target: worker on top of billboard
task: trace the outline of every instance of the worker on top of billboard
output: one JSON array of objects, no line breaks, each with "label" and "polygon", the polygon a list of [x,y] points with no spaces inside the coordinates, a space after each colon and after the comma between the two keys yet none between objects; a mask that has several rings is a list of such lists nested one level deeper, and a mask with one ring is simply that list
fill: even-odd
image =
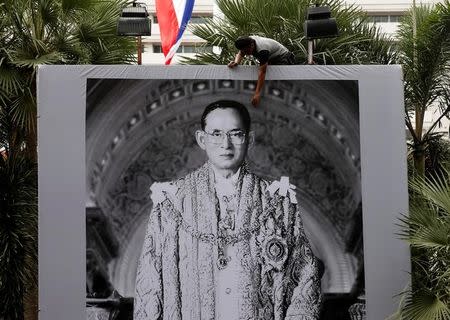
[{"label": "worker on top of billboard", "polygon": [[255,91],[251,101],[252,105],[256,107],[260,101],[260,95],[265,79],[266,71],[268,65],[291,65],[295,64],[294,59],[294,54],[281,44],[273,39],[253,35],[251,36],[243,36],[238,38],[235,42],[235,46],[239,50],[235,57],[234,61],[231,61],[228,65],[229,68],[233,68],[239,64],[245,56],[252,56],[259,62],[258,79]]}]

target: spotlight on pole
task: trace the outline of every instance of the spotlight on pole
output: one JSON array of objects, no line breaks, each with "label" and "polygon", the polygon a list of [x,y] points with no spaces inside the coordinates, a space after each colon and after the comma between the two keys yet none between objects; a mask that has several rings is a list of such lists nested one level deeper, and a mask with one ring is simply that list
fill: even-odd
[{"label": "spotlight on pole", "polygon": [[308,41],[308,64],[314,64],[313,59],[313,54],[314,40],[322,38],[329,38],[338,36],[338,30],[336,20],[335,18],[331,18],[331,9],[327,6],[320,6],[316,5],[315,7],[309,7],[307,10],[307,15],[306,19],[304,23],[304,30],[305,36]]},{"label": "spotlight on pole", "polygon": [[149,18],[149,14],[144,6],[134,1],[132,7],[125,7],[122,11],[121,15],[118,20],[117,25],[117,35],[122,36],[137,36],[138,56],[138,64],[142,64],[142,36],[151,36],[151,22]]}]

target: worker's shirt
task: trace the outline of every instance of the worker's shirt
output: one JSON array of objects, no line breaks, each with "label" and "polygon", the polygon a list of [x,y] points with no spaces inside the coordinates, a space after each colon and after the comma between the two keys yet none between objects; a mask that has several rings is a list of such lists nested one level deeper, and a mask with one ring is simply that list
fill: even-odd
[{"label": "worker's shirt", "polygon": [[256,51],[253,55],[258,61],[262,65],[267,63],[272,64],[271,62],[274,62],[280,59],[289,54],[289,50],[281,44],[273,39],[257,36],[252,36],[249,37],[255,40],[256,46]]}]

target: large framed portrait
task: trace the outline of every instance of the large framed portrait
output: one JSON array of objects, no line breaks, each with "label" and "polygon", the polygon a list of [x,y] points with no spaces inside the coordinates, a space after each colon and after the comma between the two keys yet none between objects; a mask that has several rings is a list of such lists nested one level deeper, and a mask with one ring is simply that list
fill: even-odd
[{"label": "large framed portrait", "polygon": [[[180,310],[170,316],[174,319],[226,319],[228,296],[240,306],[247,303],[255,319],[263,314],[264,297],[263,287],[268,286],[282,298],[270,300],[274,311],[265,318],[288,319],[296,294],[303,295],[307,284],[296,279],[305,272],[305,263],[290,264],[299,243],[284,239],[285,230],[269,239],[253,242],[262,226],[235,229],[236,241],[220,245],[219,240],[208,244],[202,240],[202,226],[194,230],[183,213],[171,222],[178,228],[172,235],[163,230],[159,237],[150,232],[152,212],[158,211],[160,219],[170,219],[165,212],[161,216],[157,195],[168,196],[163,186],[185,188],[183,182],[210,163],[217,174],[209,145],[220,150],[245,148],[245,159],[240,164],[263,185],[260,193],[285,194],[300,219],[300,224],[292,223],[292,232],[300,228],[314,257],[320,309],[315,318],[323,320],[384,319],[396,310],[396,296],[409,282],[409,247],[397,238],[395,225],[400,214],[407,212],[406,150],[403,105],[402,73],[399,66],[269,66],[260,104],[255,108],[249,103],[256,87],[257,67],[241,67],[231,70],[223,66],[45,66],[38,69],[39,139],[39,245],[40,319],[136,319],[137,298],[146,300],[154,293],[159,302],[146,310],[138,319],[156,319],[173,308]],[[248,281],[248,287],[255,288],[244,295],[225,285],[222,297],[220,282],[234,272],[241,281],[235,288],[246,287],[242,256],[236,255],[236,266],[223,278],[215,265],[211,267],[211,289],[207,296],[216,299],[202,298],[203,274],[198,266],[203,246],[211,246],[211,260],[227,246],[232,247],[246,241],[262,250],[250,249],[248,256],[259,276]],[[219,101],[245,106],[250,118],[249,128],[233,128],[225,116],[214,110],[207,116],[204,108]],[[144,244],[161,241],[161,267],[139,267],[150,248]],[[217,240],[222,202],[216,200],[217,209],[194,211],[193,215],[211,215]],[[271,257],[277,264],[268,285],[263,275],[266,261]],[[213,113],[226,130],[208,132]],[[257,204],[256,191],[249,191],[253,196],[249,210],[235,209],[236,220]],[[187,307],[194,291],[189,285],[200,288],[197,298],[198,307]],[[193,178],[196,190],[191,186],[187,194],[200,192],[205,186]],[[161,294],[149,283],[148,290],[137,288],[143,282],[156,281]],[[176,272],[175,280],[168,281],[164,272],[168,267]],[[274,289],[278,273],[282,279],[283,293]],[[189,249],[174,249],[166,243],[177,233],[176,247]],[[241,307],[232,317],[241,318],[250,314]],[[232,158],[233,151],[218,155]],[[261,208],[255,216],[265,213],[262,203]],[[164,258],[174,252],[175,260]],[[167,300],[172,294],[173,300],[169,308]],[[186,255],[188,263],[180,263]],[[246,192],[243,186],[238,197]]]}]

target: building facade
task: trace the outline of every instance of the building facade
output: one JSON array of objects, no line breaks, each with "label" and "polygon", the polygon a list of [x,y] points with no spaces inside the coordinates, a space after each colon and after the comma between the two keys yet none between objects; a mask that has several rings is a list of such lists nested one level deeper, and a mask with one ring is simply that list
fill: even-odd
[{"label": "building facade", "polygon": [[[182,42],[176,54],[172,60],[172,64],[176,64],[180,59],[180,55],[189,56],[195,56],[195,53],[201,50],[211,50],[214,48],[206,48],[202,45],[204,41],[192,33],[189,29],[189,25],[201,23],[203,22],[205,18],[212,17],[217,13],[217,7],[214,0],[196,0],[191,18],[187,28],[184,33]],[[164,56],[161,47],[160,30],[156,12],[155,0],[147,0],[145,1],[152,23],[152,35],[148,37],[143,37],[143,53],[142,58],[143,64],[164,64]]]}]

